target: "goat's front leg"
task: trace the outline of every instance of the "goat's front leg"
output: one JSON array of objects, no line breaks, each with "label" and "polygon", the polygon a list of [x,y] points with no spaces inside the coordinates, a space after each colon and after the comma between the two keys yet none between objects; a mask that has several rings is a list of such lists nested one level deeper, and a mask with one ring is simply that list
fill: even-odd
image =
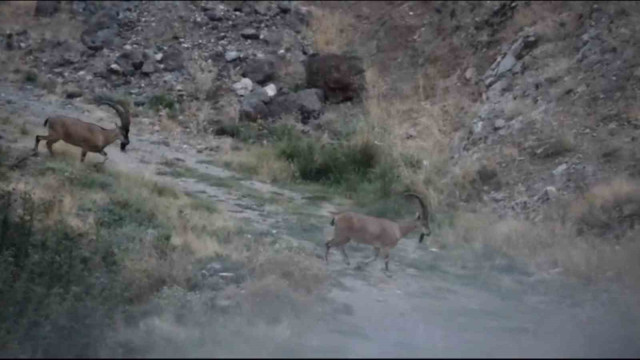
[{"label": "goat's front leg", "polygon": [[87,151],[83,149],[81,153],[81,162],[84,162],[85,158],[87,154]]},{"label": "goat's front leg", "polygon": [[108,157],[107,153],[103,150],[99,153],[103,156],[104,156],[104,159],[102,163],[104,164],[108,159]]}]

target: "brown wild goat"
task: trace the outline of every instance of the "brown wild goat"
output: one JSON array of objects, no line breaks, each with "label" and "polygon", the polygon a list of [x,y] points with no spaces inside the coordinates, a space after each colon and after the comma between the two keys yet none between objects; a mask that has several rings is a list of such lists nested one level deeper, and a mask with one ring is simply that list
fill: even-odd
[{"label": "brown wild goat", "polygon": [[113,100],[104,96],[100,96],[95,99],[98,105],[106,105],[114,109],[118,115],[121,121],[121,126],[116,125],[115,129],[106,129],[94,124],[75,118],[63,116],[55,116],[47,118],[44,123],[44,126],[48,126],[49,131],[47,136],[36,135],[34,151],[37,156],[38,146],[40,141],[45,140],[49,152],[53,156],[52,146],[59,140],[81,148],[81,163],[85,159],[87,152],[91,152],[98,153],[104,156],[104,162],[108,158],[104,148],[117,140],[121,141],[121,151],[126,152],[125,148],[129,143],[130,114],[126,105],[122,102]]},{"label": "brown wild goat", "polygon": [[395,247],[401,238],[410,233],[418,227],[422,227],[423,231],[420,236],[419,241],[421,243],[425,235],[429,236],[431,232],[429,225],[429,212],[423,201],[418,195],[412,193],[408,193],[404,196],[411,196],[416,198],[420,202],[421,212],[418,212],[415,219],[401,222],[397,222],[382,218],[374,217],[352,212],[345,212],[334,214],[331,224],[335,226],[333,238],[325,243],[326,247],[325,260],[328,263],[328,255],[331,247],[339,247],[346,262],[349,266],[349,260],[344,246],[352,239],[356,242],[370,245],[374,247],[375,253],[373,257],[359,265],[365,265],[377,259],[381,251],[384,257],[385,263],[385,270],[388,271],[389,251]]}]

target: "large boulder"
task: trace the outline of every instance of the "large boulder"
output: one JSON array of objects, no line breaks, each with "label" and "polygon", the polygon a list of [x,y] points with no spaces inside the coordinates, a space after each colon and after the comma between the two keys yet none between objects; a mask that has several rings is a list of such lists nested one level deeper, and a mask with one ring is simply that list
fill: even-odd
[{"label": "large boulder", "polygon": [[138,50],[129,50],[122,53],[116,58],[115,63],[121,68],[123,73],[128,76],[134,75],[136,71],[142,69],[144,62],[144,55],[142,51]]},{"label": "large boulder", "polygon": [[246,63],[244,67],[242,75],[252,80],[252,81],[262,85],[270,81],[274,78],[276,71],[276,62],[274,58],[270,57],[266,57],[264,58],[259,58],[249,59]]},{"label": "large boulder", "polygon": [[166,51],[163,55],[162,60],[163,65],[165,71],[171,72],[180,70],[184,68],[184,58],[182,49],[177,45],[173,43]]},{"label": "large boulder", "polygon": [[264,104],[269,101],[270,97],[264,89],[260,88],[254,91],[250,94],[243,98],[241,103],[239,116],[241,121],[255,121],[259,119],[264,119],[268,118],[269,112],[267,106]]},{"label": "large boulder", "polygon": [[59,10],[61,1],[46,1],[38,0],[36,3],[35,12],[35,16],[42,17],[50,17],[56,14]]},{"label": "large boulder", "polygon": [[306,89],[296,93],[298,108],[300,115],[301,123],[306,124],[310,121],[308,120],[316,119],[322,114],[323,108],[324,95],[322,89]]},{"label": "large boulder", "polygon": [[347,101],[358,101],[362,100],[362,95],[365,89],[365,84],[364,69],[362,63],[362,59],[356,56],[352,56],[333,54],[318,55],[314,54],[307,59],[306,66],[307,87],[323,89],[328,103],[339,103]]},{"label": "large boulder", "polygon": [[118,31],[118,18],[116,12],[112,9],[106,9],[99,12],[90,19],[88,26],[81,34],[81,42],[88,48],[93,51],[98,51],[113,45],[117,39]]},{"label": "large boulder", "polygon": [[276,119],[288,114],[299,114],[300,120],[303,124],[307,124],[310,120],[318,118],[323,112],[323,107],[324,95],[322,89],[306,89],[297,93],[291,94],[283,94],[275,97],[268,103],[269,118]]}]

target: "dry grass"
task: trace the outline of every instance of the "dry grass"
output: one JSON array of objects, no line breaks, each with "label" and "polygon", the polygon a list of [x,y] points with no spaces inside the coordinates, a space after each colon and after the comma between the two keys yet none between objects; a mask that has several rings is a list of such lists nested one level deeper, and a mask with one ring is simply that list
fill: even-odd
[{"label": "dry grass", "polygon": [[618,245],[609,244],[601,239],[578,237],[572,225],[551,221],[536,224],[529,222],[511,219],[500,220],[495,215],[481,214],[458,213],[455,220],[456,226],[443,230],[440,241],[449,244],[463,243],[474,246],[489,246],[506,255],[526,261],[533,271],[544,274],[558,272],[575,279],[593,282],[613,280],[619,280],[636,287],[640,284],[640,263],[636,260],[640,254],[640,243],[634,241],[640,233],[637,231],[628,233]]},{"label": "dry grass", "polygon": [[570,216],[582,230],[595,230],[600,235],[604,235],[608,233],[620,234],[620,232],[625,232],[629,228],[633,228],[635,224],[640,218],[640,183],[625,178],[620,177],[607,182],[598,184],[591,188],[583,197],[578,199],[572,203],[569,212]]},{"label": "dry grass", "polygon": [[288,182],[294,180],[294,170],[292,165],[277,155],[275,149],[259,145],[245,145],[242,150],[225,153],[220,157],[220,161],[229,168],[235,171],[251,175],[260,181],[269,182]]},{"label": "dry grass", "polygon": [[314,49],[320,53],[340,53],[348,49],[350,44],[356,38],[354,30],[357,21],[344,12],[338,12],[314,7],[310,9],[311,13],[310,26],[309,30],[313,37]]}]

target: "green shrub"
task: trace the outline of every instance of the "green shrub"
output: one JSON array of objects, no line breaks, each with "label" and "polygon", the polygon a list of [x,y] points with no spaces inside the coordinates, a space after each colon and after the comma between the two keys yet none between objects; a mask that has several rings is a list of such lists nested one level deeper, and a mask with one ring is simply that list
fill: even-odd
[{"label": "green shrub", "polygon": [[176,104],[174,100],[170,96],[163,94],[158,94],[151,97],[148,102],[149,107],[155,111],[159,111],[162,107],[170,111],[176,109]]},{"label": "green shrub", "polygon": [[24,75],[24,81],[30,83],[36,83],[38,80],[38,74],[36,71],[32,70],[27,70]]}]

